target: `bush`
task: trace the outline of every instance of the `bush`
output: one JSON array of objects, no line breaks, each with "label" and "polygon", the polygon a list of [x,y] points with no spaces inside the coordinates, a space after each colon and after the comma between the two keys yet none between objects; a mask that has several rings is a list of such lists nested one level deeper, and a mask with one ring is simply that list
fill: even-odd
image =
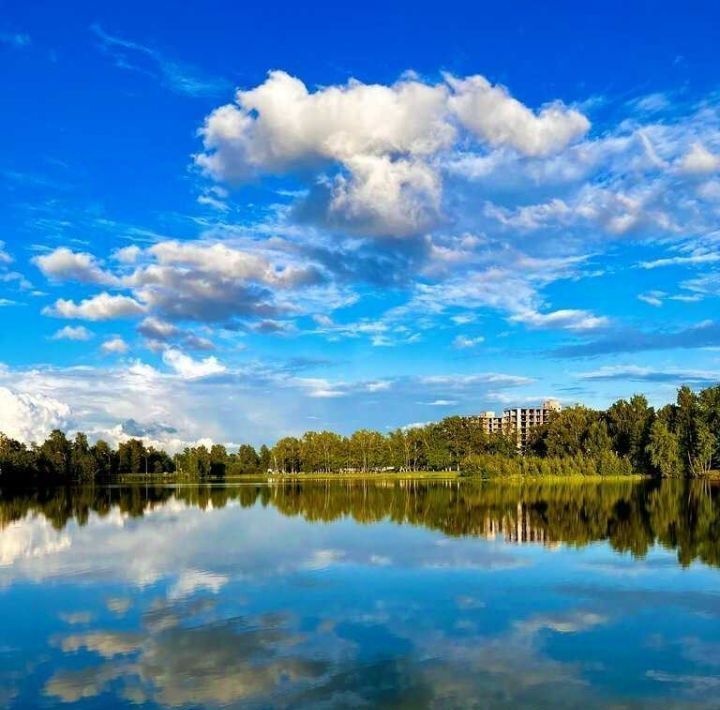
[{"label": "bush", "polygon": [[605,451],[596,456],[551,457],[545,458],[533,456],[517,457],[510,457],[488,454],[470,455],[463,459],[460,466],[461,472],[466,475],[481,475],[485,477],[540,476],[609,476],[630,475],[634,472],[628,458],[617,456],[613,451]]}]

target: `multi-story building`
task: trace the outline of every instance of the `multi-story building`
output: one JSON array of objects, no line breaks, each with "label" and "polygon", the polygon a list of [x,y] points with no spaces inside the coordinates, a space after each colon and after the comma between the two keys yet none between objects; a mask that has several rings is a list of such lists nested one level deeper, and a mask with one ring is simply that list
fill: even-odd
[{"label": "multi-story building", "polygon": [[477,417],[478,422],[486,434],[494,434],[503,431],[503,416],[496,416],[494,411],[486,411]]},{"label": "multi-story building", "polygon": [[478,416],[478,421],[487,434],[502,432],[514,432],[517,438],[517,445],[519,449],[523,449],[527,442],[531,430],[547,422],[553,414],[561,410],[561,405],[557,400],[550,399],[543,401],[539,408],[518,408],[506,409],[501,416],[496,416],[495,412],[487,411]]}]

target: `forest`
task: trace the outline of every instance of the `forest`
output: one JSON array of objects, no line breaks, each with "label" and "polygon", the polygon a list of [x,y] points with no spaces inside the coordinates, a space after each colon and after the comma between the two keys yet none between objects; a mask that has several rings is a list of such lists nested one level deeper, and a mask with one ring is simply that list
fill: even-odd
[{"label": "forest", "polygon": [[361,473],[384,472],[455,471],[465,474],[495,477],[525,475],[623,475],[638,474],[667,478],[681,477],[704,478],[720,468],[720,385],[696,392],[685,385],[678,390],[676,401],[655,410],[641,394],[617,401],[606,410],[594,410],[577,404],[554,414],[547,423],[532,430],[524,450],[519,450],[514,431],[486,434],[477,418],[454,416],[422,426],[397,429],[387,434],[362,428],[348,437],[331,431],[310,431],[299,437],[283,437],[271,447],[243,444],[231,453],[222,445],[189,447],[172,456],[137,439],[122,440],[115,449],[102,439],[93,443],[80,431],[71,438],[55,429],[44,442],[28,445],[0,434],[0,484],[110,480],[119,475],[139,474],[150,475],[172,474],[180,478],[217,480],[241,475],[357,472]]}]

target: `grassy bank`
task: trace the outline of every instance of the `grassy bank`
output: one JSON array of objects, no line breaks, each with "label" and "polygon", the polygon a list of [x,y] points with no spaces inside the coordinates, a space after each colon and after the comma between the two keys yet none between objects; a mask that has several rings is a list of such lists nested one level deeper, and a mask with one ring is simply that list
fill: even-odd
[{"label": "grassy bank", "polygon": [[[500,482],[511,484],[520,484],[526,481],[556,483],[580,484],[590,482],[616,482],[645,480],[647,476],[640,474],[607,475],[569,474],[519,474],[499,476],[476,472],[436,471],[416,471],[414,472],[350,472],[332,473],[318,472],[251,474],[253,475],[228,476],[222,479],[204,479],[207,484],[256,484],[260,483],[353,481],[364,482],[427,481],[477,481]],[[171,474],[123,474],[113,482],[123,484],[156,484],[160,483],[171,485],[196,484],[198,479]]]}]

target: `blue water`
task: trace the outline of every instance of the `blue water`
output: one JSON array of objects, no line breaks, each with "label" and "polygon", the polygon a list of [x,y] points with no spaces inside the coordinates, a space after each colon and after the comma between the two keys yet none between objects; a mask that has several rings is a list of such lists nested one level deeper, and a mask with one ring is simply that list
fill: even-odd
[{"label": "blue water", "polygon": [[687,489],[666,491],[630,485],[567,490],[479,487],[461,483],[440,490],[432,484],[363,490],[336,483],[295,487],[291,493],[263,486],[225,489],[213,502],[195,492],[94,489],[91,493],[16,497],[5,495],[0,520],[0,706],[13,708],[46,707],[448,707],[720,707],[720,571],[715,565],[720,509],[715,490],[701,491],[696,506],[686,510]]}]

